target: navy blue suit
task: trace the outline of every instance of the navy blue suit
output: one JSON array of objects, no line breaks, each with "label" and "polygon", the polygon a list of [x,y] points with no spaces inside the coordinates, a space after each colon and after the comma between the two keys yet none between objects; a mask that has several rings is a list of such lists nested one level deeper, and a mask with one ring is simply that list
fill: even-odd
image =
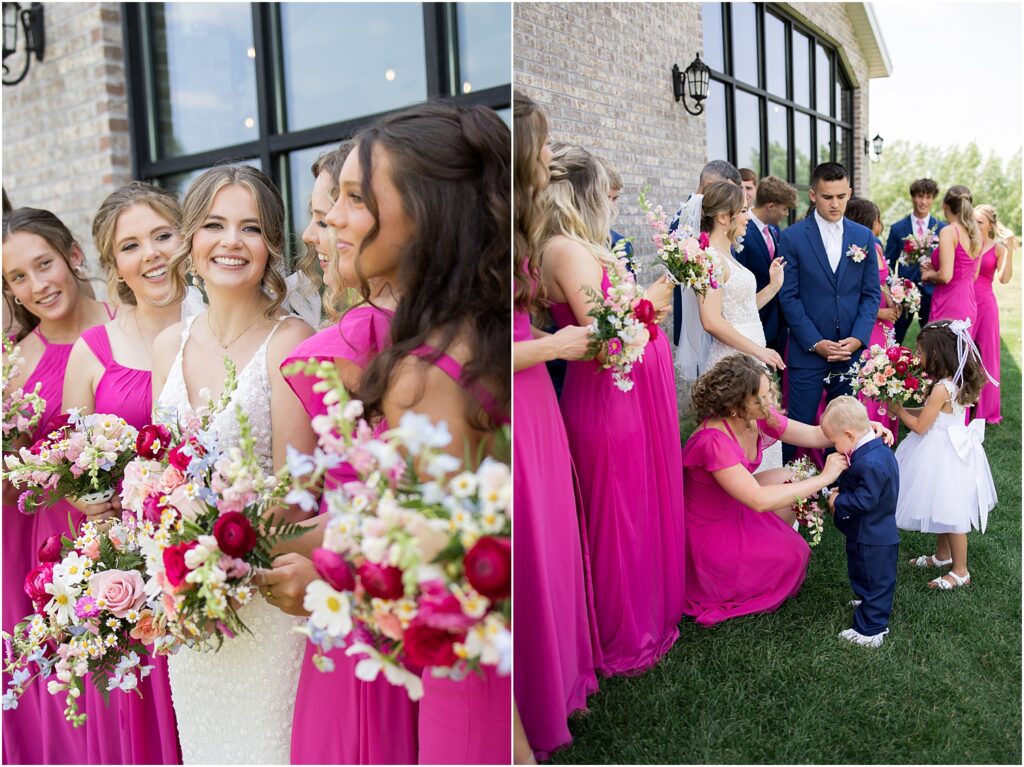
[{"label": "navy blue suit", "polygon": [[[891,270],[896,268],[896,261],[903,252],[904,238],[913,233],[913,218],[911,214],[891,225],[885,248],[885,257]],[[913,281],[921,291],[921,307],[918,320],[921,328],[927,323],[930,312],[931,299],[934,289],[934,283],[921,283],[920,265],[901,265],[898,270],[899,275]],[[898,343],[902,344],[911,322],[911,316],[905,313],[895,322],[894,331]],[[937,220],[934,216],[929,216],[928,228],[935,228],[937,234],[946,224]]]},{"label": "navy blue suit", "polygon": [[[763,234],[757,227],[754,221],[749,220],[743,242],[743,249],[734,255],[737,260],[754,274],[756,285],[758,292],[770,283],[769,267],[772,261]],[[768,347],[778,352],[781,357],[785,352],[787,334],[785,322],[779,304],[779,299],[777,295],[760,309],[759,313]],[[779,240],[778,230],[770,225],[768,227],[776,247],[776,256]]]},{"label": "navy blue suit", "polygon": [[877,437],[853,451],[849,468],[839,477],[839,494],[835,499],[834,525],[847,539],[846,545],[849,577],[852,589],[862,602],[854,611],[853,628],[862,635],[875,636],[886,629],[891,612],[897,573],[899,535],[895,519],[896,508],[899,491],[899,469],[894,453]]},{"label": "navy blue suit", "polygon": [[[835,341],[854,336],[867,349],[881,296],[872,232],[868,228],[847,219],[843,219],[843,235],[837,271],[832,270],[813,214],[783,230],[777,252],[786,262],[784,283],[779,295],[781,309],[789,330],[787,349],[788,388],[787,415],[797,421],[810,424],[814,423],[823,388],[827,389],[827,401],[851,392],[849,381],[840,378],[860,356],[860,349],[848,361],[829,362],[812,349],[822,339]],[[847,254],[852,244],[861,247],[867,255],[861,262],[854,262]],[[783,459],[789,461],[795,451],[795,447],[784,444]],[[832,380],[824,381],[832,373]]]}]

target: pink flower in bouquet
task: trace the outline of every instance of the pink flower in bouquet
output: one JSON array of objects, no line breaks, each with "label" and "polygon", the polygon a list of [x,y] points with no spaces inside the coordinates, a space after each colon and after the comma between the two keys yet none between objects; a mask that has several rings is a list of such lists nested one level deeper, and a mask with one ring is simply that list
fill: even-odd
[{"label": "pink flower in bouquet", "polygon": [[91,596],[83,596],[77,601],[75,609],[77,616],[81,619],[87,619],[95,617],[100,614],[100,609],[95,598]]},{"label": "pink flower in bouquet", "polygon": [[138,621],[135,626],[129,633],[130,637],[140,641],[145,645],[151,644],[163,633],[156,625],[153,618],[153,612],[147,609],[142,611]]},{"label": "pink flower in bouquet", "polygon": [[222,552],[234,557],[241,557],[253,550],[256,544],[256,534],[250,521],[242,514],[238,512],[228,512],[217,519],[213,529],[213,534]]},{"label": "pink flower in bouquet", "polygon": [[98,539],[93,539],[83,546],[81,550],[82,555],[93,560],[98,560],[100,555],[99,548],[99,543]]},{"label": "pink flower in bouquet", "polygon": [[348,563],[340,554],[325,548],[315,548],[312,553],[311,560],[318,574],[334,589],[339,592],[355,590],[355,579]]},{"label": "pink flower in bouquet", "polygon": [[511,547],[509,539],[486,536],[479,539],[470,551],[465,555],[464,564],[467,579],[476,591],[493,601],[504,599],[510,595],[511,587]]},{"label": "pink flower in bouquet", "polygon": [[186,577],[190,570],[185,563],[185,554],[190,550],[198,546],[198,541],[193,540],[186,543],[169,546],[162,552],[166,580],[169,585],[176,589],[184,583]]},{"label": "pink flower in bouquet", "polygon": [[402,583],[402,571],[396,567],[380,565],[367,561],[358,567],[358,577],[363,587],[370,596],[376,598],[393,600],[401,598],[405,592]]},{"label": "pink flower in bouquet", "polygon": [[24,581],[24,591],[34,603],[45,603],[50,599],[51,595],[46,591],[45,586],[51,584],[53,580],[53,575],[54,563],[50,562],[46,562],[40,564],[29,572]]},{"label": "pink flower in bouquet", "polygon": [[184,453],[183,448],[190,444],[192,447],[192,451],[201,456],[204,452],[202,448],[195,437],[191,437],[173,448],[168,453],[168,460],[171,465],[183,472],[187,470],[192,458],[191,456]]},{"label": "pink flower in bouquet", "polygon": [[172,438],[170,430],[164,424],[148,424],[139,430],[136,441],[136,452],[142,457],[153,460],[161,460],[169,448]]},{"label": "pink flower in bouquet", "polygon": [[703,250],[707,250],[709,246],[710,242],[709,237],[709,233],[702,231],[698,238],[698,243],[699,247]]},{"label": "pink flower in bouquet", "polygon": [[106,609],[119,618],[124,618],[129,611],[136,610],[144,603],[146,598],[144,582],[139,572],[134,570],[128,571],[114,569],[97,573],[90,577],[89,583],[94,595],[98,598],[106,601]]},{"label": "pink flower in bouquet", "polygon": [[646,325],[652,323],[657,316],[652,303],[647,299],[641,299],[634,308],[634,315],[638,321]]},{"label": "pink flower in bouquet", "polygon": [[902,355],[901,348],[897,346],[893,346],[886,349],[886,354],[888,358],[891,362],[895,362],[899,360]]},{"label": "pink flower in bouquet", "polygon": [[894,368],[896,373],[900,375],[906,374],[909,368],[908,362],[904,360],[900,360],[894,364]]},{"label": "pink flower in bouquet", "polygon": [[221,558],[218,563],[218,567],[224,571],[229,579],[239,579],[248,575],[251,570],[251,566],[243,559],[235,558],[225,554]]},{"label": "pink flower in bouquet", "polygon": [[433,580],[420,583],[421,592],[418,602],[418,609],[417,616],[426,625],[432,628],[447,630],[465,630],[473,626],[479,620],[464,613],[460,602],[447,588],[444,583],[438,580]]},{"label": "pink flower in bouquet", "polygon": [[79,466],[83,460],[87,465],[81,468],[88,468],[89,458],[82,455],[88,445],[88,439],[86,434],[82,432],[74,432],[68,441],[68,445],[64,452],[65,458],[69,461],[78,462]]},{"label": "pink flower in bouquet", "polygon": [[920,383],[919,379],[913,376],[908,376],[904,382],[907,388],[912,391],[916,391],[919,387]]},{"label": "pink flower in bouquet", "polygon": [[58,562],[61,558],[61,541],[59,535],[54,534],[47,537],[38,550],[38,560],[41,562]]},{"label": "pink flower in bouquet", "polygon": [[383,635],[393,640],[398,641],[403,638],[403,633],[401,621],[397,616],[390,612],[383,610],[376,610],[374,613],[374,623]]},{"label": "pink flower in bouquet", "polygon": [[193,520],[206,510],[204,502],[196,495],[193,487],[187,483],[175,488],[166,499],[167,504],[171,506],[184,518],[188,520]]},{"label": "pink flower in bouquet", "polygon": [[458,659],[453,646],[456,641],[461,641],[466,637],[464,632],[453,633],[446,630],[434,628],[426,624],[418,615],[410,624],[404,634],[404,650],[409,662],[418,667],[432,666],[447,667],[454,665]]},{"label": "pink flower in bouquet", "polygon": [[622,349],[622,342],[617,338],[612,338],[607,343],[607,351],[610,356],[615,356],[621,353]]},{"label": "pink flower in bouquet", "polygon": [[173,465],[165,468],[160,477],[159,481],[160,487],[169,492],[182,485],[185,481],[185,474],[179,469]]},{"label": "pink flower in bouquet", "polygon": [[162,502],[162,496],[155,494],[146,497],[143,502],[142,511],[144,520],[151,522],[154,525],[159,525],[163,510],[167,507]]},{"label": "pink flower in bouquet", "polygon": [[912,253],[916,250],[914,243],[910,240],[905,240],[903,248],[904,252],[908,253]]}]

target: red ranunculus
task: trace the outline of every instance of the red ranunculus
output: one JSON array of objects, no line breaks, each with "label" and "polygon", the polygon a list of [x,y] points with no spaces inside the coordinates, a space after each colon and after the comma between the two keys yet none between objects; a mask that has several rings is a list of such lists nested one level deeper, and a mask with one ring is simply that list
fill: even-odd
[{"label": "red ranunculus", "polygon": [[698,244],[700,249],[705,250],[709,247],[710,242],[709,238],[709,234],[706,232],[701,232],[698,238]]},{"label": "red ranunculus", "polygon": [[49,562],[54,563],[61,560],[61,539],[59,535],[53,534],[48,536],[38,550],[38,558],[41,563]]},{"label": "red ranunculus", "polygon": [[634,308],[634,317],[640,322],[647,325],[654,321],[656,314],[652,302],[646,299],[641,299]]},{"label": "red ranunculus", "polygon": [[24,581],[23,587],[25,592],[35,604],[45,603],[50,599],[51,595],[45,590],[45,586],[53,582],[53,576],[54,562],[43,562],[29,572]]},{"label": "red ranunculus", "polygon": [[169,546],[163,550],[163,561],[165,569],[165,576],[168,582],[176,588],[182,584],[190,571],[185,562],[185,554],[190,550],[198,545],[198,541],[190,541],[190,542]]},{"label": "red ranunculus", "polygon": [[910,390],[915,391],[918,389],[920,384],[919,379],[913,376],[908,376],[905,380],[906,387]]},{"label": "red ranunculus", "polygon": [[163,511],[166,506],[161,503],[162,496],[158,494],[152,494],[145,498],[142,505],[143,517],[146,521],[149,521],[155,525],[159,525]]},{"label": "red ranunculus", "polygon": [[401,598],[404,593],[402,581],[402,571],[398,568],[391,566],[383,566],[367,561],[358,568],[358,576],[361,583],[370,597],[392,600]]},{"label": "red ranunculus", "polygon": [[355,579],[350,566],[343,556],[326,548],[317,548],[312,551],[311,559],[318,574],[336,591],[353,591],[355,587]]},{"label": "red ranunculus", "polygon": [[193,452],[198,455],[202,455],[204,451],[195,438],[192,437],[176,446],[169,451],[167,456],[170,464],[182,472],[186,471],[192,460],[192,456],[183,453],[182,450],[187,444],[191,444]]},{"label": "red ranunculus", "polygon": [[902,355],[900,347],[896,346],[892,346],[887,349],[886,353],[888,358],[891,362],[895,362],[899,360]]},{"label": "red ranunculus", "polygon": [[172,437],[170,430],[164,424],[149,424],[144,426],[139,430],[136,442],[136,452],[143,458],[160,461],[169,448]]},{"label": "red ranunculus", "polygon": [[256,534],[250,521],[240,512],[231,511],[221,515],[214,525],[213,534],[221,551],[233,557],[242,557],[252,551],[256,544]]},{"label": "red ranunculus", "polygon": [[511,584],[511,547],[509,538],[481,537],[465,556],[464,561],[466,576],[473,588],[493,602],[510,596]]},{"label": "red ranunculus", "polygon": [[903,375],[907,372],[909,368],[909,364],[904,360],[898,360],[894,365],[895,370],[898,374]]},{"label": "red ranunculus", "polygon": [[911,254],[915,249],[915,244],[909,240],[904,243],[904,251]]},{"label": "red ranunculus", "polygon": [[462,641],[465,637],[465,632],[453,632],[428,626],[418,617],[411,621],[403,636],[403,645],[408,662],[421,667],[434,666],[445,667],[452,666],[457,660],[453,645],[457,641]]}]

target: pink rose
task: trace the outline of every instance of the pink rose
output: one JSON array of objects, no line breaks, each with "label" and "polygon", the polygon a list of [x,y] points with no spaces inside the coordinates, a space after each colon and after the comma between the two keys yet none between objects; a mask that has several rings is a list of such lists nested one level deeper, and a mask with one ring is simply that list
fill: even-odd
[{"label": "pink rose", "polygon": [[118,570],[114,569],[97,573],[90,577],[89,583],[97,599],[104,599],[106,603],[106,609],[119,618],[124,618],[129,611],[137,609],[145,602],[144,582],[139,572]]},{"label": "pink rose", "polygon": [[136,441],[136,453],[145,458],[160,461],[169,448],[172,437],[170,430],[164,424],[149,424],[140,428]]},{"label": "pink rose", "polygon": [[159,480],[160,486],[167,491],[171,491],[181,485],[185,482],[185,477],[181,470],[173,466],[168,466],[161,475]]},{"label": "pink rose", "polygon": [[38,551],[38,558],[40,562],[58,562],[61,558],[61,540],[59,535],[55,534],[48,536]]},{"label": "pink rose", "polygon": [[511,591],[511,544],[509,539],[486,536],[479,539],[470,551],[465,555],[464,564],[467,579],[476,591],[493,601],[507,598]]},{"label": "pink rose", "polygon": [[351,568],[342,555],[325,548],[315,548],[312,553],[311,559],[318,574],[334,589],[339,592],[355,590],[355,580]]},{"label": "pink rose", "polygon": [[40,564],[29,572],[24,581],[24,591],[35,604],[43,604],[50,600],[51,595],[45,590],[45,586],[52,583],[54,562],[46,562]]},{"label": "pink rose", "polygon": [[130,637],[140,641],[145,645],[152,644],[154,640],[163,633],[154,623],[152,610],[142,610],[139,620],[136,625],[129,633]]}]

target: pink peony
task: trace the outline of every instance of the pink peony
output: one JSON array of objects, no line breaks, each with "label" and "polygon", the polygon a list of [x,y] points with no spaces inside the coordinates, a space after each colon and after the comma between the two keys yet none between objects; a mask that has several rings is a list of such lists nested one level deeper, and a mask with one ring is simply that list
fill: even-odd
[{"label": "pink peony", "polygon": [[890,361],[895,362],[899,360],[902,355],[901,347],[895,346],[891,346],[886,351],[886,355]]},{"label": "pink peony", "polygon": [[479,539],[470,551],[465,555],[464,564],[467,579],[477,592],[494,601],[506,598],[511,594],[511,543],[509,539],[486,536]]},{"label": "pink peony", "polygon": [[379,565],[366,560],[358,569],[359,580],[366,591],[371,597],[392,600],[401,598],[405,592],[402,583],[402,571],[396,567]]},{"label": "pink peony", "polygon": [[106,601],[106,609],[119,618],[124,618],[129,611],[138,609],[146,600],[144,582],[139,572],[113,569],[97,573],[90,577],[89,583],[95,596]]},{"label": "pink peony", "polygon": [[51,595],[45,590],[45,586],[52,583],[54,563],[50,562],[45,562],[32,569],[25,578],[23,587],[25,592],[34,603],[39,604],[43,604],[49,601]]}]

